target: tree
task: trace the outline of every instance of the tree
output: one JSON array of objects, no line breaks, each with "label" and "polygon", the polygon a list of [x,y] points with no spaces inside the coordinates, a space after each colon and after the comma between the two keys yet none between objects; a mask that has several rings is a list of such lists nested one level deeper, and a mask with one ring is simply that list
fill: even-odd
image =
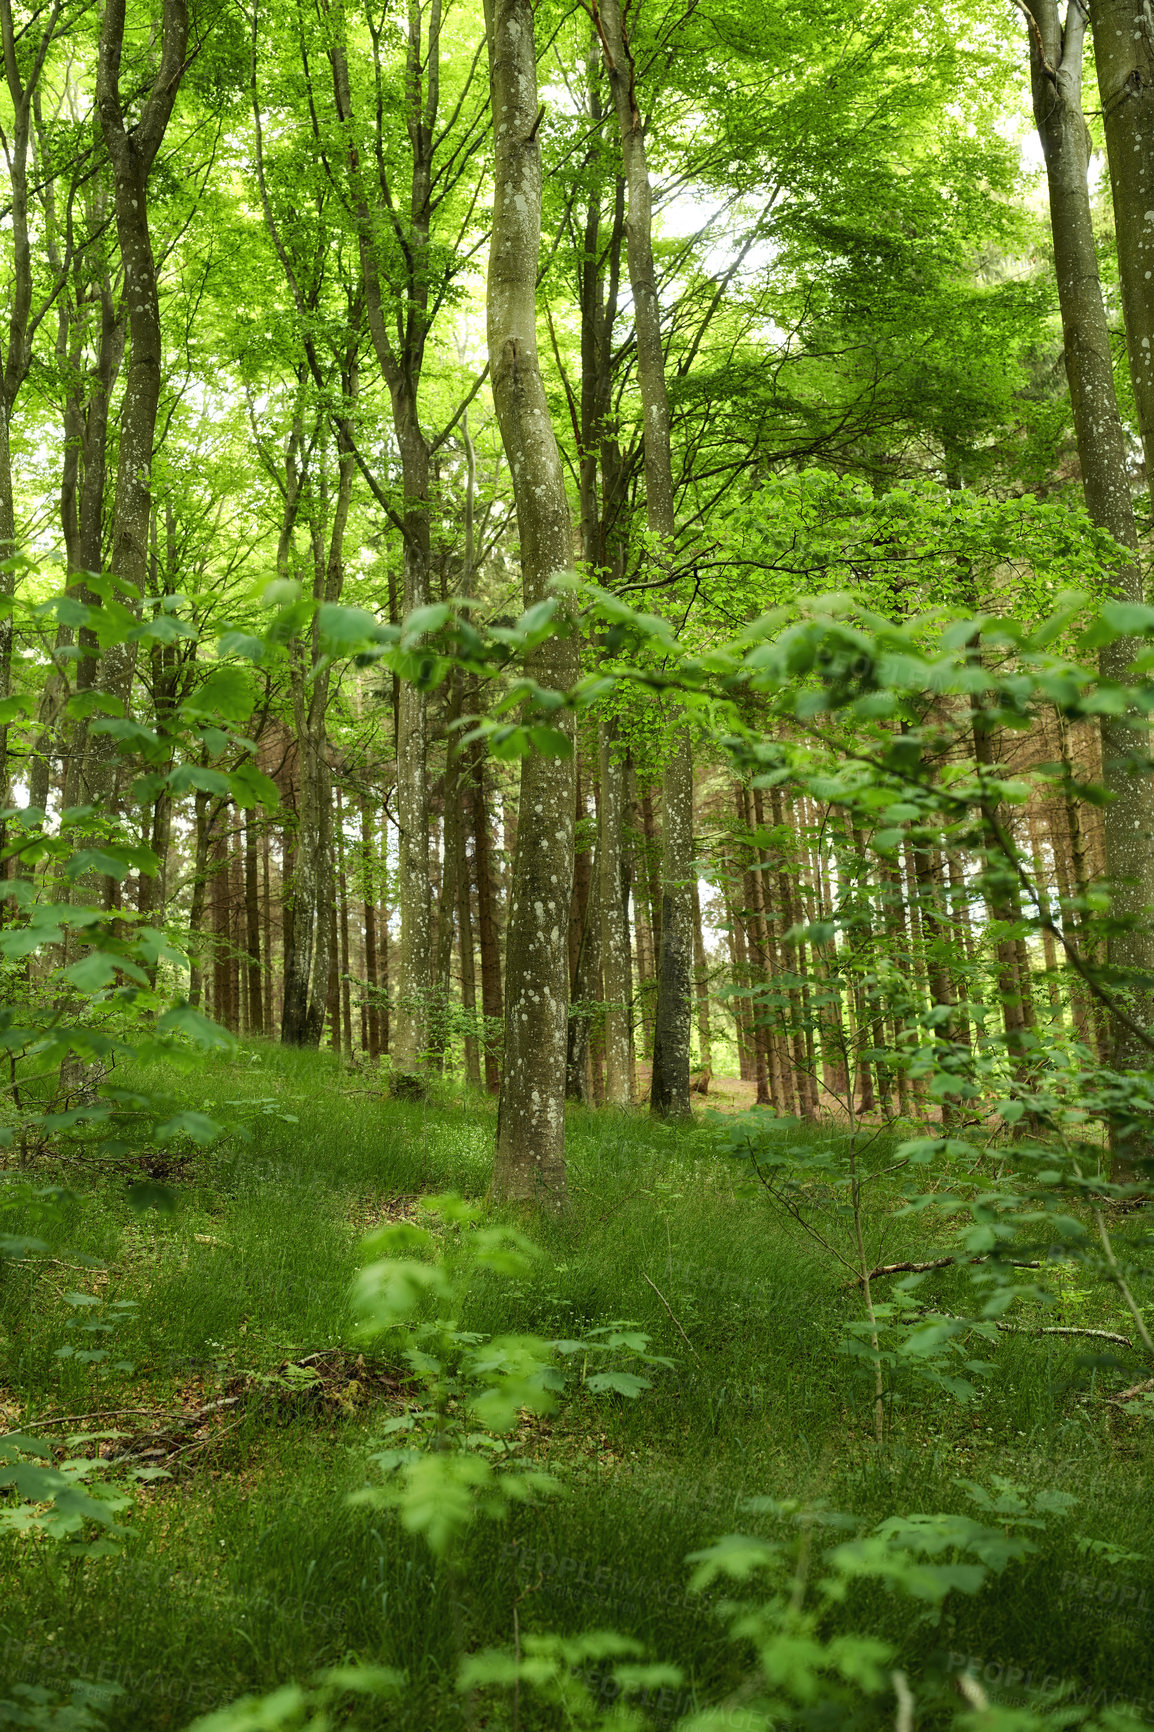
[{"label": "tree", "polygon": [[[1115,390],[1108,328],[1101,291],[1088,188],[1088,134],[1081,107],[1082,62],[1086,20],[1079,0],[1069,0],[1063,21],[1057,0],[1043,0],[1028,21],[1034,113],[1045,159],[1065,358],[1085,499],[1090,515],[1130,556],[1118,571],[1118,590],[1127,602],[1142,602],[1142,581],[1123,430]],[[1109,941],[1108,960],[1130,986],[1141,1023],[1154,1025],[1154,940],[1149,915],[1154,906],[1154,786],[1139,759],[1134,734],[1124,723],[1105,715],[1101,723],[1103,777],[1111,798],[1105,812],[1106,867],[1117,922]],[[1138,650],[1137,641],[1123,637],[1112,641],[1100,657],[1103,675],[1121,680]],[[1146,1062],[1145,1048],[1122,1023],[1114,1023],[1114,1062],[1121,1068]]]},{"label": "tree", "polygon": [[[527,609],[549,599],[551,582],[573,566],[571,530],[561,459],[541,376],[537,339],[536,286],[539,265],[542,185],[533,0],[486,0],[493,133],[494,203],[486,300],[489,362],[495,408],[514,484],[524,601]],[[572,719],[562,723],[558,756],[535,753],[522,759],[518,824],[507,940],[505,994],[505,1053],[493,1186],[496,1197],[560,1211],[566,1204],[564,1102],[569,981],[566,938],[573,873],[575,789]],[[563,690],[572,684],[577,670],[572,637],[552,637],[527,659],[527,675],[539,684]]]}]

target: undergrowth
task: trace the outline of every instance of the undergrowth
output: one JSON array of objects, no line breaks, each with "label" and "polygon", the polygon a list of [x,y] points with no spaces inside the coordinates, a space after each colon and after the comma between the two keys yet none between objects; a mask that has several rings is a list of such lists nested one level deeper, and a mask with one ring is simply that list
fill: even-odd
[{"label": "undergrowth", "polygon": [[[404,1380],[364,1359],[353,1336],[349,1293],[365,1231],[413,1215],[427,1192],[483,1198],[491,1165],[492,1105],[444,1093],[425,1105],[387,1101],[372,1076],[344,1071],[328,1057],[259,1045],[167,1081],[184,1103],[248,1128],[208,1148],[167,1149],[161,1177],[178,1199],[173,1213],[134,1211],[127,1198],[140,1167],[38,1158],[35,1181],[67,1186],[49,1260],[21,1259],[0,1274],[0,1429],[124,1433],[86,1447],[149,1454],[171,1475],[137,1490],[127,1544],[106,1556],[71,1559],[31,1540],[0,1540],[0,1699],[23,1682],[68,1695],[74,1680],[109,1687],[96,1703],[112,1732],[180,1726],[225,1701],[352,1660],[400,1668],[410,1677],[404,1697],[359,1705],[356,1724],[420,1728],[488,1724],[455,1688],[460,1652],[600,1627],[638,1638],[652,1657],[677,1662],[686,1682],[653,1690],[641,1705],[658,1727],[742,1688],[745,1663],[704,1597],[689,1593],[686,1557],[727,1532],[772,1533],[776,1517],[744,1509],[749,1497],[792,1499],[850,1513],[865,1529],[896,1512],[967,1510],[966,1480],[1072,1494],[1069,1516],[1047,1525],[1031,1555],[945,1607],[940,1623],[911,1617],[908,1602],[865,1583],[829,1616],[893,1643],[925,1706],[918,1726],[949,1725],[954,1677],[966,1668],[994,1701],[1032,1703],[1058,1683],[1078,1702],[1146,1704],[1154,1623],[1154,1511],[1150,1420],[1109,1400],[1142,1373],[1138,1359],[1092,1338],[1003,1334],[989,1347],[993,1373],[964,1405],[917,1384],[888,1389],[885,1444],[875,1442],[871,1382],[838,1345],[861,1296],[811,1236],[744,1187],[708,1118],[674,1129],[636,1115],[572,1114],[569,1142],[573,1213],[532,1229],[547,1255],[517,1281],[478,1280],[462,1325],[476,1331],[575,1337],[621,1318],[635,1322],[668,1360],[636,1402],[574,1386],[553,1415],[524,1420],[515,1453],[556,1476],[564,1492],[468,1530],[457,1569],[446,1575],[390,1510],[348,1507],[383,1422],[405,1406]],[[901,1215],[898,1183],[878,1185],[868,1223],[879,1264],[935,1255],[930,1219]],[[1067,1283],[1052,1320],[1125,1333],[1125,1316]],[[107,1357],[59,1356],[76,1336],[77,1292],[99,1302],[79,1314],[106,1319]],[[934,1306],[961,1309],[963,1274],[952,1268],[926,1279]],[[527,1700],[516,1707],[520,1727],[560,1723]],[[837,1199],[814,1191],[812,1207],[838,1233]]]}]

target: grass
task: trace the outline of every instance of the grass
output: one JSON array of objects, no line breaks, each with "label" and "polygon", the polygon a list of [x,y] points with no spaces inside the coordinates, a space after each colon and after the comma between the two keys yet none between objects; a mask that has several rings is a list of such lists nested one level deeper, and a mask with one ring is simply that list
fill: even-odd
[{"label": "grass", "polygon": [[[757,1529],[742,1500],[756,1494],[824,1501],[870,1525],[893,1513],[969,1509],[961,1478],[1067,1490],[1079,1500],[1069,1519],[1047,1525],[1033,1554],[972,1597],[950,1599],[940,1626],[911,1618],[909,1602],[874,1590],[850,1596],[844,1625],[893,1640],[923,1702],[968,1659],[1007,1700],[1061,1679],[1083,1700],[1147,1700],[1154,1616],[1154,1510],[1150,1424],[1107,1405],[1102,1395],[1144,1374],[1136,1357],[1092,1361],[1077,1341],[1002,1336],[992,1349],[996,1373],[971,1407],[914,1386],[892,1407],[886,1447],[873,1443],[869,1387],[838,1348],[843,1322],[862,1309],[842,1270],[763,1199],[739,1196],[740,1170],[722,1154],[709,1124],[670,1130],[647,1119],[575,1112],[569,1127],[573,1214],[533,1229],[546,1254],[530,1280],[477,1287],[466,1323],[475,1329],[567,1334],[617,1318],[635,1319],[676,1363],[637,1403],[578,1395],[533,1432],[531,1448],[562,1479],[566,1495],[471,1531],[459,1569],[446,1575],[390,1515],[349,1507],[388,1399],[370,1384],[320,1408],[290,1400],[274,1381],[187,1453],[174,1478],[140,1492],[123,1552],[78,1563],[12,1540],[0,1544],[0,1692],[24,1679],[64,1692],[73,1677],[119,1683],[106,1723],[117,1732],[184,1726],[206,1709],[351,1657],[405,1668],[411,1687],[400,1705],[361,1708],[356,1724],[448,1729],[466,1724],[453,1684],[460,1646],[510,1645],[520,1632],[617,1628],[684,1669],[687,1685],[647,1704],[657,1727],[740,1686],[748,1662],[688,1587],[685,1555],[726,1531]],[[132,1212],[124,1173],[44,1169],[75,1192],[53,1237],[53,1262],[0,1273],[0,1414],[8,1423],[134,1407],[173,1409],[223,1396],[242,1379],[349,1341],[349,1287],[363,1230],[424,1192],[454,1190],[480,1197],[487,1186],[494,1121],[488,1102],[389,1103],[326,1057],[261,1046],[169,1085],[190,1106],[250,1118],[251,1134],[187,1156],[169,1176],[180,1202],[174,1215]],[[135,1305],[112,1338],[131,1375],[55,1357],[77,1312],[63,1297],[71,1287]],[[889,1260],[926,1251],[927,1222],[893,1217],[894,1194],[881,1192],[869,1228]],[[927,1289],[941,1306],[960,1299],[964,1277],[947,1271]],[[1079,1547],[1080,1537],[1139,1554],[1118,1560]],[[930,1706],[919,1726],[949,1725],[949,1711]],[[892,1705],[862,1725],[892,1724]]]}]

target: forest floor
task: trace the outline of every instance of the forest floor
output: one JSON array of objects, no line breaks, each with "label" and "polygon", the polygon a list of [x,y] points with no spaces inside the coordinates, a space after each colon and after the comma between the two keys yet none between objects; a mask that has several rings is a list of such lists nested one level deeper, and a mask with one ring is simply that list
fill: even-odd
[{"label": "forest floor", "polygon": [[[974,1511],[962,1482],[1004,1475],[1026,1488],[1068,1491],[1077,1504],[1034,1536],[1036,1550],[969,1598],[955,1594],[938,1626],[878,1589],[851,1594],[845,1625],[893,1642],[923,1705],[918,1727],[948,1726],[950,1679],[968,1663],[994,1700],[1035,1702],[1044,1684],[1066,1683],[1076,1700],[1148,1702],[1154,1629],[1154,1424],[1107,1398],[1147,1375],[1136,1353],[1087,1354],[1087,1341],[1003,1335],[989,1349],[996,1370],[969,1406],[921,1385],[899,1391],[879,1448],[863,1369],[838,1349],[844,1322],[861,1316],[862,1298],[831,1258],[761,1197],[740,1195],[744,1169],[725,1155],[706,1100],[694,1125],[667,1129],[645,1115],[571,1115],[572,1214],[532,1229],[546,1254],[530,1279],[478,1288],[464,1321],[479,1331],[572,1335],[617,1319],[632,1319],[674,1363],[637,1401],[573,1393],[552,1418],[525,1427],[518,1447],[558,1476],[564,1494],[471,1529],[457,1570],[446,1573],[392,1515],[349,1505],[381,1426],[401,1400],[397,1367],[359,1352],[350,1330],[349,1290],[363,1231],[437,1191],[484,1197],[495,1127],[491,1103],[445,1098],[425,1104],[393,1103],[328,1057],[257,1045],[170,1086],[224,1121],[248,1110],[252,1135],[167,1159],[162,1175],[179,1195],[175,1213],[132,1212],[124,1171],[42,1161],[34,1177],[73,1188],[51,1256],[7,1269],[0,1292],[0,1430],[39,1426],[43,1435],[117,1431],[172,1476],[136,1492],[130,1538],[115,1555],[68,1561],[38,1542],[0,1541],[0,1698],[21,1681],[64,1694],[77,1677],[118,1685],[105,1719],[114,1732],[181,1727],[211,1708],[352,1657],[405,1669],[410,1685],[400,1705],[359,1708],[355,1725],[453,1729],[466,1723],[453,1681],[462,1647],[512,1646],[515,1632],[617,1629],[683,1669],[686,1681],[643,1704],[656,1728],[740,1689],[749,1661],[688,1583],[687,1554],[729,1531],[765,1532],[771,1519],[742,1507],[755,1494],[820,1502],[869,1526],[896,1512]],[[898,1195],[880,1189],[866,1237],[877,1263],[935,1254],[928,1217],[897,1215]],[[75,1289],[96,1297],[115,1329],[104,1365],[57,1355],[77,1311],[64,1296]],[[1051,1320],[1125,1330],[1125,1320],[1070,1287]],[[964,1303],[959,1271],[933,1276],[922,1293],[944,1308]],[[519,1727],[557,1724],[521,1703]],[[123,1450],[124,1439],[94,1438],[78,1449]],[[511,1727],[498,1708],[473,1724]],[[860,1725],[892,1725],[892,1705]]]}]

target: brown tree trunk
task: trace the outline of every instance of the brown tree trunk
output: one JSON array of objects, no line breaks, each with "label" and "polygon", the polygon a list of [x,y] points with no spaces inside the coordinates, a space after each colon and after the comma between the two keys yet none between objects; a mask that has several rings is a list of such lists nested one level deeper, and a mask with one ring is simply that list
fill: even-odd
[{"label": "brown tree trunk", "polygon": [[365,939],[365,977],[367,1050],[370,1062],[375,1064],[382,1052],[379,998],[375,880],[375,857],[370,801],[363,792],[359,799],[361,843],[362,896]]},{"label": "brown tree trunk", "polygon": [[485,760],[479,747],[473,762],[469,789],[471,801],[478,912],[478,941],[481,970],[482,1009],[485,1030],[484,1049],[485,1088],[492,1095],[500,1090],[500,1066],[492,1035],[504,1017],[500,945],[496,913],[497,893],[494,878],[495,866],[485,793]]},{"label": "brown tree trunk", "polygon": [[632,1104],[632,984],[628,914],[627,856],[624,841],[626,798],[626,771],[613,720],[601,720],[598,733],[600,780],[598,864],[602,976],[604,999],[605,1099],[610,1107],[626,1107]]},{"label": "brown tree trunk", "polygon": [[[642,404],[647,524],[658,545],[657,563],[668,572],[672,564],[676,526],[669,412],[660,308],[652,246],[652,196],[643,125],[637,102],[636,69],[625,30],[621,0],[597,0],[601,37],[618,121],[627,194],[626,249],[634,315],[637,375]],[[662,856],[662,903],[660,924],[653,922],[657,954],[657,995],[650,1104],[653,1111],[663,1118],[688,1117],[693,964],[692,886],[694,867],[693,757],[688,728],[671,707],[671,753],[663,779]]]},{"label": "brown tree trunk", "polygon": [[244,817],[244,871],[248,1000],[248,1022],[250,1034],[263,1034],[265,1030],[260,933],[258,873],[256,828],[251,811],[246,810]]}]

